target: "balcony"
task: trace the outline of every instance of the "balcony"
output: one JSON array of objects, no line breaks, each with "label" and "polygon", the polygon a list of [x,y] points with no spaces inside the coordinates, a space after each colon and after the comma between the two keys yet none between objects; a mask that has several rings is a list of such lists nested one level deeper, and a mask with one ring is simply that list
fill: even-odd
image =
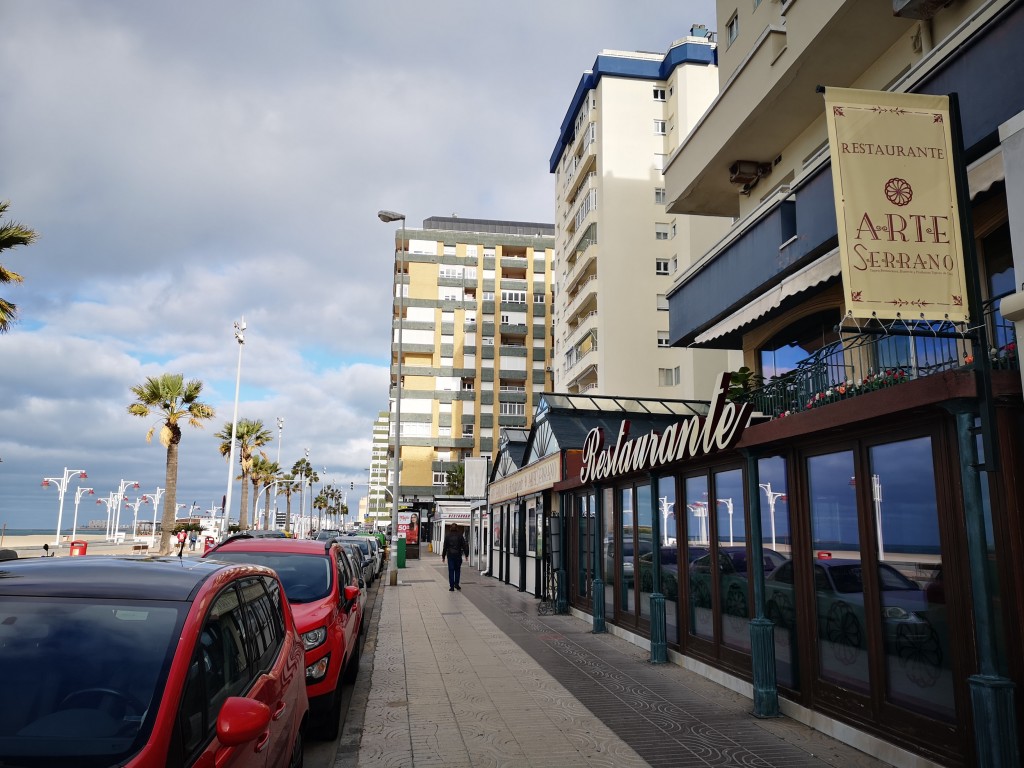
[{"label": "balcony", "polygon": [[[912,335],[866,334],[853,335],[827,345],[797,364],[793,370],[769,380],[740,398],[754,404],[754,410],[772,418],[784,417],[947,371],[973,365],[970,341],[964,338],[948,338],[934,334],[937,328],[923,322],[902,327]],[[985,317],[990,336],[992,366],[994,370],[1020,370],[1013,323],[1004,320],[995,310],[997,298],[985,303]]]},{"label": "balcony", "polygon": [[595,276],[589,278],[581,283],[574,295],[570,295],[565,317],[567,323],[572,324],[581,316],[591,311],[596,311],[597,305],[596,297],[597,287],[597,280]]}]

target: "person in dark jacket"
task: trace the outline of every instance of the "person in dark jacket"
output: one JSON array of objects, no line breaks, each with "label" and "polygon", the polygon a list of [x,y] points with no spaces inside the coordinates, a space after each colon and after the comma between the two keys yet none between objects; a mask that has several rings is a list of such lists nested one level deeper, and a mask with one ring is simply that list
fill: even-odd
[{"label": "person in dark jacket", "polygon": [[468,544],[458,525],[454,523],[445,536],[441,555],[442,561],[447,560],[450,586],[448,591],[461,590],[460,581],[462,558],[469,555],[469,549]]}]

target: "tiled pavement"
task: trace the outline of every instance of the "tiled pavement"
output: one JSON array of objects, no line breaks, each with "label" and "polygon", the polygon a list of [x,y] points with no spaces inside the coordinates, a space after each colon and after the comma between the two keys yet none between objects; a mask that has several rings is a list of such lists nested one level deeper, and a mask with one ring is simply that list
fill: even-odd
[{"label": "tiled pavement", "polygon": [[881,762],[787,718],[763,720],[750,716],[751,701],[674,664],[650,665],[646,651],[610,634],[593,635],[589,624],[571,616],[539,615],[536,598],[464,568],[462,592],[448,592],[446,570],[436,555],[423,560],[410,560],[400,572],[398,587],[384,586],[376,627],[370,630],[352,710],[341,741],[335,767],[366,766],[551,766],[883,766]]}]

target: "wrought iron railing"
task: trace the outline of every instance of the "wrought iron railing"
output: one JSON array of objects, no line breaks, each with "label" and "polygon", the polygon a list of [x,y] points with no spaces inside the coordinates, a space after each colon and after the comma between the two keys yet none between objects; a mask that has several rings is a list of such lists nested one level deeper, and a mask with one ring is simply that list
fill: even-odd
[{"label": "wrought iron railing", "polygon": [[[881,332],[842,333],[838,340],[826,345],[796,365],[794,369],[771,379],[743,394],[741,398],[754,403],[754,410],[772,418],[807,410],[914,379],[973,364],[970,339],[949,323],[897,322]],[[1020,370],[1013,323],[1005,320],[998,311],[998,297],[985,303],[984,310],[992,367],[998,370]]]}]

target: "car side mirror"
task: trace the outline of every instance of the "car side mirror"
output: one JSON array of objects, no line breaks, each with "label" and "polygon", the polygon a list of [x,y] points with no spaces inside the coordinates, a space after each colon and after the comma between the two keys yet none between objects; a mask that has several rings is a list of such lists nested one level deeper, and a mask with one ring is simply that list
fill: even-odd
[{"label": "car side mirror", "polygon": [[255,739],[268,729],[271,719],[271,711],[267,705],[256,700],[242,697],[229,697],[223,704],[217,717],[216,726],[218,740],[225,746],[237,746]]}]

